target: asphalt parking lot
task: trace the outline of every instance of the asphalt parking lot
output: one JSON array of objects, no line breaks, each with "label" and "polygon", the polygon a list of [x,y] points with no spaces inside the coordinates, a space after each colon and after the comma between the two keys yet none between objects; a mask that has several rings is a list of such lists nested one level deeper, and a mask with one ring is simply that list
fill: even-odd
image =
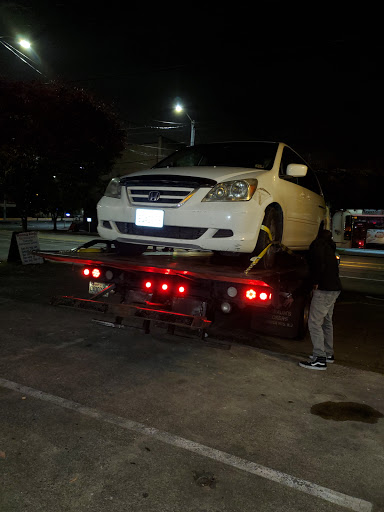
[{"label": "asphalt parking lot", "polygon": [[0,453],[1,477],[0,510],[8,512],[67,511],[183,511],[192,512],[255,511],[291,511],[384,510],[383,468],[384,460],[383,348],[381,323],[383,304],[349,295],[342,299],[335,310],[337,361],[324,372],[312,372],[298,367],[298,361],[310,351],[309,338],[301,342],[268,338],[256,334],[246,341],[236,327],[225,340],[210,337],[204,342],[177,332],[173,337],[157,326],[147,336],[138,328],[113,329],[92,322],[92,314],[55,308],[48,303],[51,295],[67,294],[84,295],[84,286],[68,266],[48,264],[37,266],[0,266],[0,316],[2,329],[0,371]]}]

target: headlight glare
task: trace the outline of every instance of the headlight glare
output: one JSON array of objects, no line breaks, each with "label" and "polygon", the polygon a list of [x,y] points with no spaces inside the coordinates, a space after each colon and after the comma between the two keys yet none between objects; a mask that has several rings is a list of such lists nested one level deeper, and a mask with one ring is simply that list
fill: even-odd
[{"label": "headlight glare", "polygon": [[238,180],[219,183],[213,187],[203,199],[204,202],[209,201],[247,201],[251,199],[255,192],[257,187],[257,179],[247,179],[243,180]]},{"label": "headlight glare", "polygon": [[115,198],[120,198],[121,196],[121,189],[120,178],[112,178],[108,185],[104,194],[104,196]]}]

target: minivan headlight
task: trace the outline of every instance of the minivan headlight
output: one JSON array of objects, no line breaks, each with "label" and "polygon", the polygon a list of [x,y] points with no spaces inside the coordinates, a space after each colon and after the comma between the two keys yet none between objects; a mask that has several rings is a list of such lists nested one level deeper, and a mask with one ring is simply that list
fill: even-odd
[{"label": "minivan headlight", "polygon": [[248,179],[244,180],[239,180],[224,182],[215,185],[211,190],[202,200],[203,202],[210,201],[247,201],[251,199],[257,188],[257,179]]},{"label": "minivan headlight", "polygon": [[112,178],[107,187],[105,191],[104,196],[115,198],[120,198],[121,196],[121,189],[120,178]]}]

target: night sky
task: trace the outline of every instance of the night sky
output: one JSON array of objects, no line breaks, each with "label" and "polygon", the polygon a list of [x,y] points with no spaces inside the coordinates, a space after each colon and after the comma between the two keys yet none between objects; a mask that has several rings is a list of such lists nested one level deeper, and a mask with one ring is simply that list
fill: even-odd
[{"label": "night sky", "polygon": [[[92,91],[101,99],[112,104],[130,131],[131,140],[145,142],[153,140],[154,129],[137,129],[143,126],[173,126],[158,122],[186,122],[185,129],[161,131],[163,135],[189,143],[188,119],[175,114],[172,109],[176,101],[181,101],[196,122],[196,143],[227,140],[284,140],[300,150],[335,157],[336,165],[347,168],[353,161],[366,166],[382,157],[381,128],[383,113],[383,41],[370,21],[369,27],[361,13],[344,12],[336,18],[335,12],[325,10],[325,5],[313,5],[311,12],[284,12],[276,3],[269,9],[243,3],[207,8],[208,2],[181,3],[105,2],[101,5],[88,2],[44,2],[36,0],[4,3],[0,9],[0,35],[7,38],[20,34],[32,41],[34,63],[47,80],[61,80]],[[14,80],[32,80],[40,76],[0,45],[0,74]],[[376,14],[370,13],[372,22]]]}]

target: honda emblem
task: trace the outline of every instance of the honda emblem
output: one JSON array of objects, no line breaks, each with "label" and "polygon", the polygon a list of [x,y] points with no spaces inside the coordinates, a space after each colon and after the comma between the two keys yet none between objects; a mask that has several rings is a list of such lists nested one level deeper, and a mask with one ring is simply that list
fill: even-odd
[{"label": "honda emblem", "polygon": [[160,198],[160,192],[158,191],[150,191],[148,195],[148,200],[151,202],[155,202],[159,200]]}]

